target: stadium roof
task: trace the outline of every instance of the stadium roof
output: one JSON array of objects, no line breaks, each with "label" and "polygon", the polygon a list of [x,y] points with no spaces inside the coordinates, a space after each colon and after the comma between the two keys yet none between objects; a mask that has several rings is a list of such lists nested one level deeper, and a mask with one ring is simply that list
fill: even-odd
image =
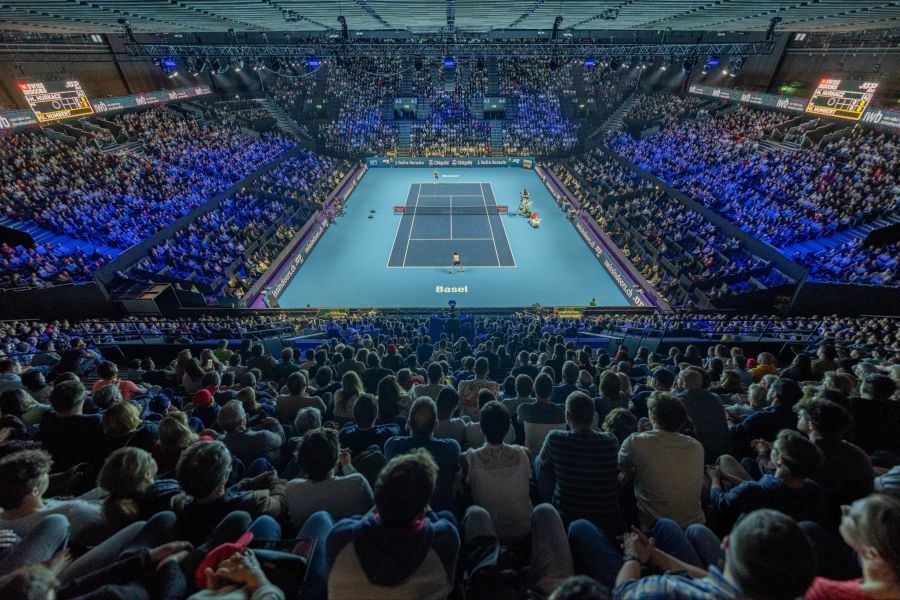
[{"label": "stadium roof", "polygon": [[0,30],[30,31],[50,33],[98,33],[121,32],[127,20],[135,33],[246,32],[334,31],[340,27],[335,19],[343,14],[351,31],[404,30],[423,33],[455,31],[478,32],[497,30],[551,30],[556,16],[562,16],[561,30],[579,30],[765,31],[774,17],[780,17],[779,29],[789,31],[823,31],[844,32],[875,29],[891,29],[900,25],[900,1],[867,0],[415,0],[0,0]]}]

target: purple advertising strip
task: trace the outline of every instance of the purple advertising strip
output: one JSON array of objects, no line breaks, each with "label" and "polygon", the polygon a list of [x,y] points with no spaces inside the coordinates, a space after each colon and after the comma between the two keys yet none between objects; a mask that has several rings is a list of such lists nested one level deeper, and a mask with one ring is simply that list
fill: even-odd
[{"label": "purple advertising strip", "polygon": [[671,310],[669,304],[657,294],[651,285],[638,273],[634,269],[630,262],[590,216],[583,212],[577,201],[557,179],[552,171],[538,166],[537,172],[553,196],[557,198],[562,197],[579,210],[578,216],[574,226],[585,242],[628,300],[635,306],[642,307],[653,306],[660,310],[667,311]]},{"label": "purple advertising strip", "polygon": [[316,211],[295,238],[293,243],[279,255],[279,260],[276,267],[268,271],[261,279],[256,292],[248,299],[250,308],[268,308],[264,298],[270,294],[277,298],[287,286],[327,229],[330,223],[325,217],[325,213],[333,214],[332,208],[337,198],[344,202],[354,189],[367,170],[365,166],[353,168],[335,189],[326,201],[322,210]]}]

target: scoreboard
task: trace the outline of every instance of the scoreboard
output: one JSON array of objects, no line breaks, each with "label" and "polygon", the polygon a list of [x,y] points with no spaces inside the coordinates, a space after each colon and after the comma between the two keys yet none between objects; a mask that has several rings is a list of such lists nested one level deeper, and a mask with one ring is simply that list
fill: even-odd
[{"label": "scoreboard", "polygon": [[865,110],[871,104],[878,82],[862,82],[823,78],[806,106],[805,112],[821,115],[853,120],[859,120]]},{"label": "scoreboard", "polygon": [[23,93],[39,124],[94,114],[94,110],[79,82],[74,80],[67,81],[56,81],[37,83],[23,83],[18,86]]}]

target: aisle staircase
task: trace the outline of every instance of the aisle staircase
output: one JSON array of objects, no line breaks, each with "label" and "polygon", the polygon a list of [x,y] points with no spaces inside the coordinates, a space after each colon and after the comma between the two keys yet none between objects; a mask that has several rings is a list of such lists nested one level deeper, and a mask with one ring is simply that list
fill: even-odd
[{"label": "aisle staircase", "polygon": [[503,146],[503,121],[499,120],[492,120],[489,121],[491,129],[490,135],[490,139],[492,154],[494,156],[502,156],[505,154]]},{"label": "aisle staircase", "polygon": [[303,127],[296,121],[276,102],[270,98],[265,97],[263,98],[257,98],[256,102],[269,111],[276,120],[276,124],[284,131],[294,134],[304,139],[308,140],[312,140],[305,127]]},{"label": "aisle staircase", "polygon": [[888,215],[877,219],[868,223],[864,223],[826,237],[806,240],[785,246],[779,249],[785,256],[790,257],[797,253],[818,253],[844,244],[858,238],[866,238],[872,231],[900,223],[900,215]]},{"label": "aisle staircase", "polygon": [[500,94],[499,82],[498,63],[496,57],[491,57],[486,60],[486,73],[487,77],[486,92],[486,96],[496,96]]},{"label": "aisle staircase", "polygon": [[602,133],[603,134],[610,132],[620,131],[624,123],[624,116],[628,110],[637,99],[637,92],[632,92],[620,105],[594,132],[588,139],[590,139]]},{"label": "aisle staircase", "polygon": [[14,220],[4,215],[0,217],[0,226],[2,226],[28,233],[32,238],[36,244],[50,244],[54,246],[61,245],[67,248],[72,249],[78,247],[89,254],[95,250],[99,250],[102,254],[109,254],[114,257],[121,253],[120,249],[113,248],[100,244],[96,244],[79,239],[72,238],[68,236],[56,234],[33,223]]},{"label": "aisle staircase", "polygon": [[407,122],[398,122],[398,154],[405,156],[410,156],[411,136],[411,123]]}]

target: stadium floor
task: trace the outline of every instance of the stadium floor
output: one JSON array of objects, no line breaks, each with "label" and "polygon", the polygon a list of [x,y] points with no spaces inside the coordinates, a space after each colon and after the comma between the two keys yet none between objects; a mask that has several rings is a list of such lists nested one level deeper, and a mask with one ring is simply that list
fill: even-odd
[{"label": "stadium floor", "polygon": [[[282,308],[299,308],[307,306],[360,308],[443,307],[454,298],[460,308],[529,306],[535,303],[558,306],[587,305],[593,296],[601,306],[630,306],[628,301],[599,263],[533,171],[515,168],[441,168],[440,184],[490,184],[496,205],[509,205],[510,215],[490,217],[492,224],[501,219],[512,260],[505,256],[501,243],[496,266],[471,266],[461,273],[449,274],[450,254],[446,256],[446,266],[418,266],[434,260],[417,261],[414,256],[433,253],[435,245],[453,247],[456,236],[440,240],[427,249],[412,249],[402,262],[391,258],[402,220],[411,218],[393,214],[393,206],[406,205],[414,184],[434,184],[433,170],[426,168],[373,168],[368,171],[348,200],[345,213],[324,235],[279,299]],[[526,188],[531,196],[533,209],[542,219],[541,228],[533,229],[525,218],[515,215],[521,189]],[[447,215],[418,215],[416,219],[427,219],[428,229],[440,229]],[[411,232],[423,228],[412,223],[404,239],[424,237]],[[495,230],[489,237],[500,242],[503,235]],[[462,288],[466,291],[438,291],[442,288]],[[464,268],[466,264],[465,250],[459,248]],[[368,218],[371,209],[376,211],[373,219]]]}]

